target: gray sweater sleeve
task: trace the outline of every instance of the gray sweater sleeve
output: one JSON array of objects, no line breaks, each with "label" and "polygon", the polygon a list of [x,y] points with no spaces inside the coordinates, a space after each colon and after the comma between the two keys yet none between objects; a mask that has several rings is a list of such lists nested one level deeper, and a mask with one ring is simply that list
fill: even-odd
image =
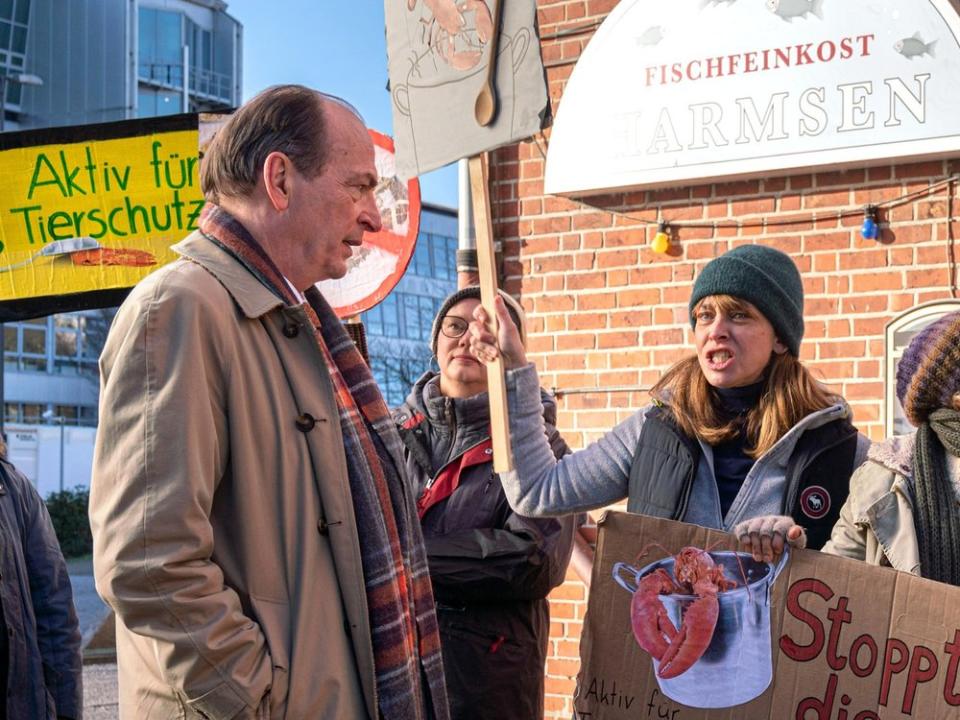
[{"label": "gray sweater sleeve", "polygon": [[535,367],[531,364],[507,372],[507,395],[512,445],[515,467],[513,471],[501,474],[502,485],[509,503],[517,513],[530,517],[563,515],[603,507],[624,498],[627,494],[630,464],[639,438],[645,410],[637,412],[585,449],[566,456],[557,461],[546,439],[538,379]]}]

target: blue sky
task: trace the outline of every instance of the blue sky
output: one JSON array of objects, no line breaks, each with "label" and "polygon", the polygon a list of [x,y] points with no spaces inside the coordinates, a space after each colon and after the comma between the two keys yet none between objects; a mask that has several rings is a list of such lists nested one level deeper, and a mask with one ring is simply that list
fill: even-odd
[{"label": "blue sky", "polygon": [[[383,0],[227,0],[229,13],[243,24],[243,92],[245,100],[264,88],[277,83],[299,83],[344,97],[359,109],[370,127],[392,135],[390,97],[386,89],[387,79]],[[457,173],[455,164],[421,177],[421,192],[424,200],[452,207],[457,207]]]}]

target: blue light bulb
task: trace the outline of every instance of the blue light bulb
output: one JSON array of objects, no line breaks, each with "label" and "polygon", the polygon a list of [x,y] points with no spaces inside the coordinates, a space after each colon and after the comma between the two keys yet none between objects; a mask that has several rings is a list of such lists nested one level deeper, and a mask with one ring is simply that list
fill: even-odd
[{"label": "blue light bulb", "polygon": [[879,226],[877,220],[877,212],[875,206],[866,206],[864,213],[864,220],[861,229],[861,234],[864,239],[871,240],[876,240],[879,235]]}]

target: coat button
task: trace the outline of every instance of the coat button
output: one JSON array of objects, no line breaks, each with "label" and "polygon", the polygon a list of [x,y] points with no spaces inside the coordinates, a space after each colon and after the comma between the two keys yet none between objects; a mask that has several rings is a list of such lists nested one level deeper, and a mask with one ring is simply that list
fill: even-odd
[{"label": "coat button", "polygon": [[297,417],[295,423],[298,430],[304,433],[311,431],[316,426],[316,421],[314,417],[308,413],[303,413]]},{"label": "coat button", "polygon": [[283,325],[282,331],[284,335],[288,338],[294,338],[298,336],[300,328],[299,323],[289,322]]}]

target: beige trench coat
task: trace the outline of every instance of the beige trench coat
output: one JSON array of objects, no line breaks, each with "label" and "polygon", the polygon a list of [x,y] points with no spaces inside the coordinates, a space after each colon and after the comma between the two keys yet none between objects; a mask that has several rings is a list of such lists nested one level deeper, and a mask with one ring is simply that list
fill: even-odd
[{"label": "beige trench coat", "polygon": [[[227,253],[195,233],[174,248],[183,258],[155,272],[137,286],[118,313],[101,359],[102,392],[90,503],[96,581],[99,592],[116,611],[121,717],[133,720],[184,718],[252,718],[269,690],[269,717],[293,720],[376,717],[373,656],[358,541],[337,412],[329,377],[302,308],[286,307]],[[312,427],[296,421],[305,412],[316,418]]]},{"label": "beige trench coat", "polygon": [[920,574],[919,551],[914,523],[911,484],[914,435],[893,438],[871,446],[867,461],[856,470],[851,478],[849,494],[827,544],[822,548],[822,552],[863,560],[874,565],[890,566],[898,570],[916,575]]}]

